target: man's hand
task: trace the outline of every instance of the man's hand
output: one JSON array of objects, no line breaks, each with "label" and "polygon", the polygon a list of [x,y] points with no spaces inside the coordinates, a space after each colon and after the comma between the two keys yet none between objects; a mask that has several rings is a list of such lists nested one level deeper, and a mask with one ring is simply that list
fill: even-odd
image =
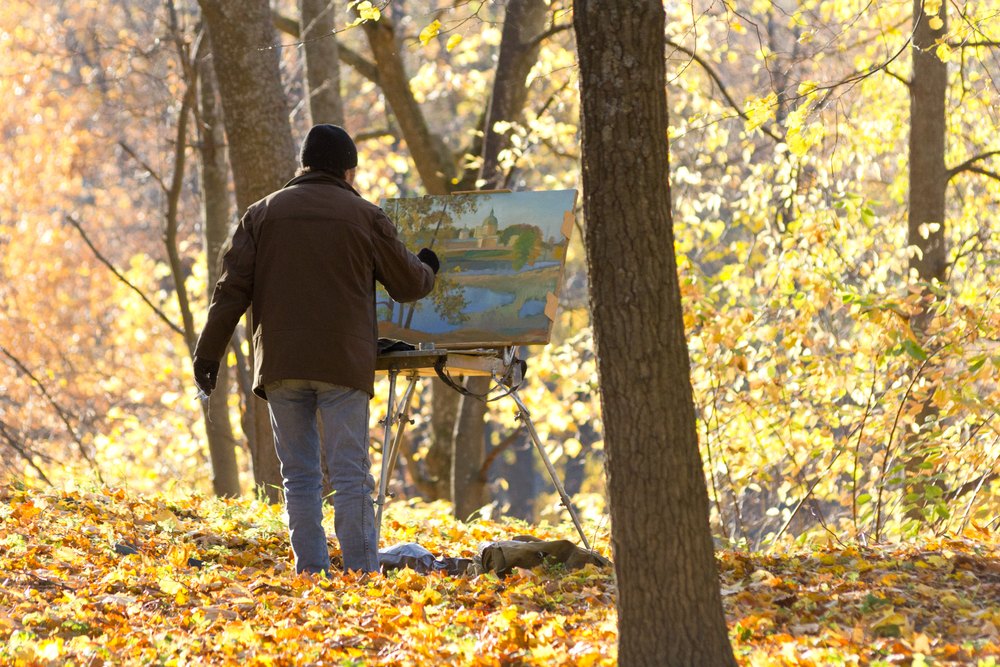
[{"label": "man's hand", "polygon": [[216,386],[220,364],[219,362],[199,357],[195,357],[193,364],[195,382],[198,387],[206,396],[210,395]]},{"label": "man's hand", "polygon": [[435,274],[439,271],[440,266],[440,262],[436,254],[431,249],[424,247],[417,254],[418,259],[429,266]]}]

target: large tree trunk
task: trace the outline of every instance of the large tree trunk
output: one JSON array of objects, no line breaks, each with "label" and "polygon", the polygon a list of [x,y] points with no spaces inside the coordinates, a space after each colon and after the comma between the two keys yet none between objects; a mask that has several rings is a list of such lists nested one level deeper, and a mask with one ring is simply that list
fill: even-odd
[{"label": "large tree trunk", "polygon": [[699,452],[673,240],[668,170],[667,119],[664,44],[665,14],[661,0],[575,0],[574,14],[581,78],[585,236],[605,432],[614,557],[618,582],[619,660],[621,665],[718,666],[736,665],[728,639],[714,558],[705,476]]},{"label": "large tree trunk", "polygon": [[[202,210],[205,239],[209,299],[221,272],[220,257],[229,233],[230,209],[228,186],[228,164],[225,151],[225,138],[222,116],[217,100],[217,84],[210,58],[203,58],[197,63],[199,88],[199,125],[201,166]],[[213,471],[213,490],[219,496],[238,496],[241,490],[235,449],[236,444],[229,412],[230,374],[225,358],[221,364],[216,389],[210,397],[206,431]]]},{"label": "large tree trunk", "polygon": [[306,77],[305,88],[308,104],[310,124],[329,123],[344,126],[344,116],[340,85],[338,44],[334,34],[334,8],[338,3],[331,0],[299,0],[300,21],[299,38],[304,44]]},{"label": "large tree trunk", "polygon": [[[520,119],[527,99],[527,76],[537,60],[540,48],[539,37],[543,31],[548,8],[544,0],[510,0],[507,6],[491,99],[483,130],[482,166],[479,177],[482,189],[489,190],[503,186],[504,175],[499,166],[499,153],[510,144],[509,132],[502,134],[494,130],[495,124],[502,120],[512,121]],[[484,421],[487,416],[486,402],[462,396],[459,403],[459,420],[455,430],[452,457],[452,476],[452,493],[456,518],[465,519],[477,508],[489,502],[485,479],[471,468],[477,461],[481,464],[485,457]],[[491,378],[473,377],[466,382],[472,393],[483,394],[489,390]]]},{"label": "large tree trunk", "polygon": [[[295,150],[279,66],[279,50],[273,47],[277,41],[267,0],[199,0],[211,39],[214,66],[221,96],[238,208],[242,211],[255,201],[281,187],[294,173],[296,165]],[[257,403],[254,410],[255,449],[251,453],[256,484],[273,503],[280,499],[281,477],[266,406],[260,399],[254,398]]]},{"label": "large tree trunk", "polygon": [[[947,65],[936,54],[936,42],[947,32],[946,2],[940,3],[941,26],[935,30],[931,24],[934,17],[925,13],[923,8],[924,0],[913,0],[914,23],[912,47],[913,75],[910,84],[910,108],[909,167],[910,182],[908,220],[908,244],[920,250],[910,258],[910,267],[916,270],[920,280],[945,280],[947,261],[944,224],[948,173],[945,160]],[[929,225],[938,225],[937,231],[929,230]]]}]

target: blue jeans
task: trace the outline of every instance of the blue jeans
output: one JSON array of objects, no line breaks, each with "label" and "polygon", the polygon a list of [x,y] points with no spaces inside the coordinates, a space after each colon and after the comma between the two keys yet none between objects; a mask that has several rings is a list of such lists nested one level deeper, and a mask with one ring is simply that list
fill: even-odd
[{"label": "blue jeans", "polygon": [[[365,392],[323,382],[291,379],[267,384],[266,390],[277,455],[281,465],[290,537],[297,572],[330,571],[330,561],[325,532],[323,528],[321,446],[326,457],[327,473],[333,487],[334,529],[342,550],[345,570],[378,571],[378,563],[375,522],[372,493],[376,484],[370,470],[368,429],[369,397]],[[317,418],[322,422],[322,440]]]}]

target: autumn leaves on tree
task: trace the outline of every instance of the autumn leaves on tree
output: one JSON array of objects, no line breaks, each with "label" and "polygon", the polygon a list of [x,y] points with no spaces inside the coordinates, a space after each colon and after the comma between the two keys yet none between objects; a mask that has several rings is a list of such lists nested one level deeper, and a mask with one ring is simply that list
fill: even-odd
[{"label": "autumn leaves on tree", "polygon": [[[248,391],[251,342],[239,331],[229,351],[228,377],[206,405],[197,400],[190,384],[190,351],[231,225],[247,204],[287,182],[294,170],[297,138],[314,122],[340,122],[354,134],[363,157],[357,188],[371,199],[496,188],[581,190],[553,345],[531,350],[524,399],[546,419],[538,425],[590,526],[610,527],[623,567],[639,546],[663,540],[676,568],[619,583],[625,661],[652,632],[629,612],[652,604],[642,594],[681,582],[698,582],[699,622],[723,656],[718,596],[708,590],[713,544],[758,551],[816,538],[864,546],[914,536],[980,539],[998,529],[998,426],[1000,198],[999,25],[989,2],[925,0],[859,6],[829,1],[668,3],[523,0],[483,3],[178,0],[155,2],[72,0],[39,11],[32,3],[13,0],[0,13],[0,128],[6,161],[0,176],[0,469],[4,483],[127,485],[134,493],[177,487],[228,496],[279,498],[280,481],[265,412]],[[438,386],[420,397],[399,466],[399,495],[441,501],[463,520],[480,511],[556,520],[560,512],[513,416]],[[795,578],[773,562],[744,568],[727,555],[722,603],[730,617],[762,583]],[[916,632],[892,595],[867,603],[877,634]],[[766,624],[757,613],[729,637],[749,642]],[[20,495],[9,516],[36,528]]]}]

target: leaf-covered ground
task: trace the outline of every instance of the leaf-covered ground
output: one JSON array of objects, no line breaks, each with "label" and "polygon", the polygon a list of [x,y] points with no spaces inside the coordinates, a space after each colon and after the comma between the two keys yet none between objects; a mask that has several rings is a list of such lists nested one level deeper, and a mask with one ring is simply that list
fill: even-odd
[{"label": "leaf-covered ground", "polygon": [[[617,655],[614,575],[591,567],[571,573],[557,566],[520,571],[502,581],[491,575],[469,578],[401,571],[387,575],[308,578],[291,573],[281,508],[247,500],[135,496],[112,490],[36,492],[0,487],[0,664],[61,664],[424,665],[612,665]],[[1000,555],[985,533],[980,540],[949,540],[902,548],[864,549],[841,547],[766,556],[726,551],[719,554],[723,593],[734,647],[744,665],[901,664],[905,665],[996,664],[1000,649]],[[543,538],[573,537],[561,529],[486,522],[464,525],[451,520],[444,505],[416,507],[393,504],[383,530],[385,543],[418,542],[436,554],[471,557],[480,543],[528,532]]]}]

